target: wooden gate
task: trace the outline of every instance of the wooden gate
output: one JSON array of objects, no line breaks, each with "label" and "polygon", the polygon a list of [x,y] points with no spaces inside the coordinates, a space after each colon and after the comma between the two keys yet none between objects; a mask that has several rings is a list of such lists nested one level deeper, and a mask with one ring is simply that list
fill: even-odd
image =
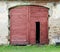
[{"label": "wooden gate", "polygon": [[48,42],[48,8],[40,6],[21,6],[19,7],[15,7],[12,9],[10,9],[10,43],[14,45],[18,45],[29,44],[36,44],[36,22],[39,22],[40,24],[40,35],[39,33],[40,39],[39,37],[40,44],[47,44]]}]

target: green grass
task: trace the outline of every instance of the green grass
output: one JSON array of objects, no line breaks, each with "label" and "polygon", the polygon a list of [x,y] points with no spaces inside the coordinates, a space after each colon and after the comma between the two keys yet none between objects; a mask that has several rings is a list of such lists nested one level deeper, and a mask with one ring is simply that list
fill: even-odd
[{"label": "green grass", "polygon": [[0,52],[60,52],[60,46],[55,46],[49,45],[39,46],[35,45],[31,46],[12,46],[8,45],[10,46],[0,46]]}]

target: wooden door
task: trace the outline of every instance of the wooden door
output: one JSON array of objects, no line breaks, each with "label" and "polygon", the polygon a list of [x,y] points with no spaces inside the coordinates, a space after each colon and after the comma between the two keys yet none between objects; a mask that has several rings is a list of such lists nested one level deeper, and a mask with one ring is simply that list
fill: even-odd
[{"label": "wooden door", "polygon": [[29,43],[28,42],[28,36],[27,38],[28,34],[28,7],[24,6],[20,6],[22,7],[16,7],[10,10],[10,43],[14,45],[21,45]]},{"label": "wooden door", "polygon": [[36,32],[37,34],[36,29],[36,22],[39,22],[40,23],[39,27],[40,25],[40,29],[38,30],[40,30],[39,34],[41,35],[37,35],[41,37],[38,37],[39,41],[38,39],[39,43],[40,44],[48,44],[48,8],[43,7],[41,6],[42,7],[38,6],[30,6],[30,11],[29,9],[30,13],[30,43],[32,44],[36,44],[36,40],[37,42],[36,37]]},{"label": "wooden door", "polygon": [[48,42],[48,8],[40,6],[23,6],[19,7],[16,7],[10,10],[10,43],[14,45],[15,43],[15,45],[18,44],[16,45],[27,44],[36,44],[37,41],[36,40],[37,33],[36,32],[36,23],[39,22],[39,27],[40,25],[39,30],[39,38],[38,36],[39,40],[38,39],[40,45],[41,44],[47,44]]}]

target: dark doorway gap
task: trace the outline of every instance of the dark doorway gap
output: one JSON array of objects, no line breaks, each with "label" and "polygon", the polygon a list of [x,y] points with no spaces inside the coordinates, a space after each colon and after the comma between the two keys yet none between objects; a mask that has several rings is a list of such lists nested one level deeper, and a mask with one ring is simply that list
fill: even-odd
[{"label": "dark doorway gap", "polygon": [[36,22],[36,44],[39,44],[40,42],[40,22]]}]

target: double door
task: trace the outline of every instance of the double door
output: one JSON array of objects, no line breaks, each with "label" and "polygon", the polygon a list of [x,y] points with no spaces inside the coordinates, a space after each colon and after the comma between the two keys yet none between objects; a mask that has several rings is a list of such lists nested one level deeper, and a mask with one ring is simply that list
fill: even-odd
[{"label": "double door", "polygon": [[14,45],[19,45],[32,44],[37,44],[35,43],[43,44],[47,44],[48,42],[48,8],[47,8],[40,6],[22,6],[18,7],[14,7],[13,9],[10,9],[10,43]]}]

